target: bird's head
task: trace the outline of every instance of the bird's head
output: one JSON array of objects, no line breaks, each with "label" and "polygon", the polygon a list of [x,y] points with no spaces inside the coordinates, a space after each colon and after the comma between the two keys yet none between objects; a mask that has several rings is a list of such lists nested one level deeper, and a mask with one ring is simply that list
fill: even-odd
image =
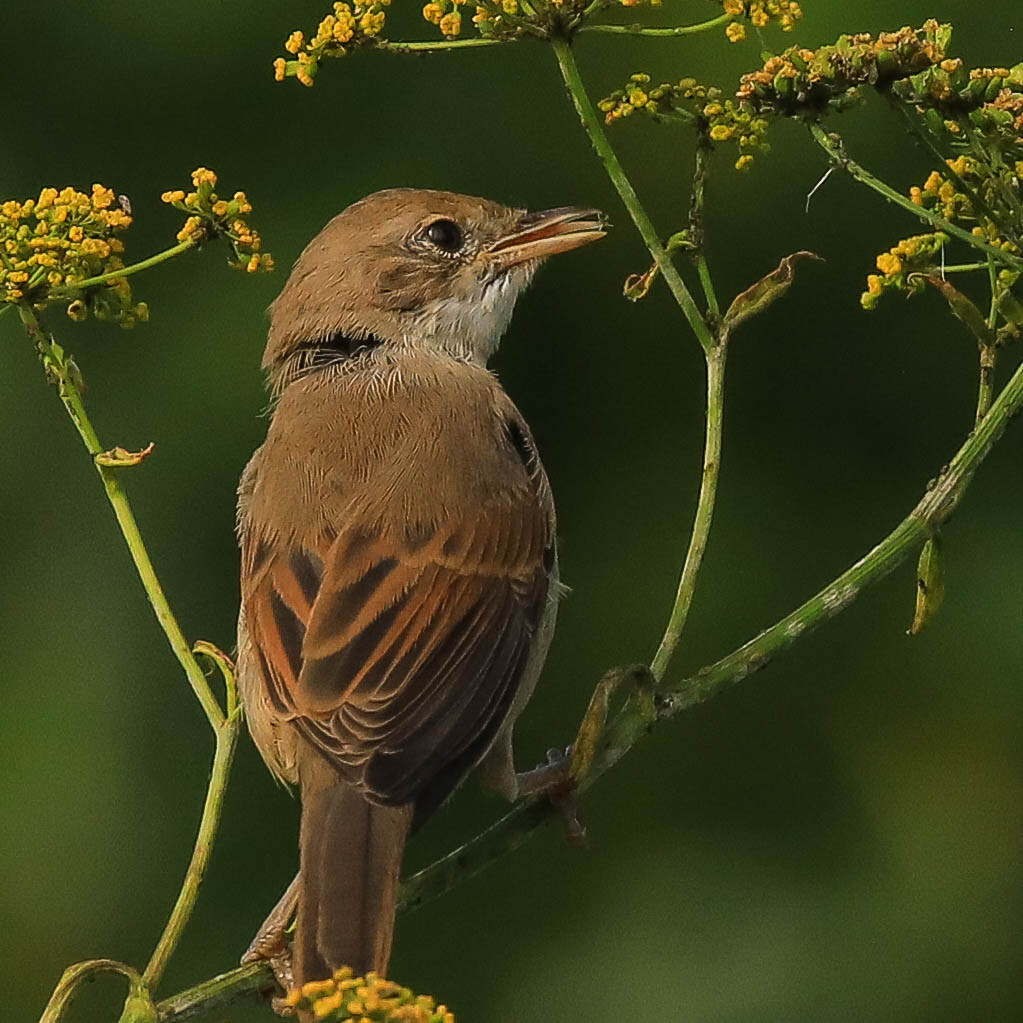
[{"label": "bird's head", "polygon": [[441,191],[400,188],[375,193],[342,211],[310,242],[297,261],[282,292],[272,306],[270,335],[262,364],[280,384],[318,361],[337,361],[362,348],[379,345],[434,347],[484,364],[491,357],[510,320],[515,301],[544,259],[602,238],[606,227],[598,211],[568,206],[536,213],[507,207],[488,200]]}]

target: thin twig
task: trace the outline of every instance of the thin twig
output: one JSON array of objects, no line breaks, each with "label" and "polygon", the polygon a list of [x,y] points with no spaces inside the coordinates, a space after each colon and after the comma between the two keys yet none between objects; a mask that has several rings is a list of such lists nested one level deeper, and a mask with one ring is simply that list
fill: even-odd
[{"label": "thin twig", "polygon": [[[26,301],[18,306],[27,333],[36,345],[46,369],[99,474],[149,600],[159,622],[202,707],[215,736],[215,754],[196,841],[188,869],[167,924],[141,977],[131,968],[118,964],[102,967],[127,972],[132,984],[122,1020],[136,1020],[140,1003],[148,1006],[151,992],[155,990],[193,912],[219,824],[240,722],[233,667],[227,657],[210,644],[200,644],[196,650],[210,657],[222,671],[226,692],[226,712],[222,710],[172,611],[157,576],[120,480],[118,468],[103,464],[104,449],[84,407],[76,368],[63,349],[43,328],[32,306]],[[87,964],[78,964],[66,971],[43,1016],[45,1023],[58,1019],[74,990],[94,969]]]},{"label": "thin twig", "polygon": [[958,238],[999,262],[1018,270],[1023,270],[1023,259],[981,241],[963,228],[947,220],[931,210],[913,203],[911,199],[903,195],[848,158],[837,136],[830,135],[817,123],[809,121],[808,126],[811,134],[820,147],[827,153],[836,166],[848,173],[857,180],[936,229]]},{"label": "thin twig", "polygon": [[224,715],[171,609],[155,571],[120,479],[120,470],[99,464],[95,459],[104,449],[86,412],[74,373],[63,350],[43,329],[33,308],[26,302],[19,304],[21,317],[28,333],[40,352],[47,370],[55,380],[61,400],[93,460],[150,603],[173,651],[182,667],[215,735],[224,719]]},{"label": "thin twig", "polygon": [[729,14],[723,14],[705,22],[675,27],[650,27],[640,24],[623,25],[605,24],[584,24],[576,31],[585,32],[623,34],[652,37],[676,37],[693,35],[707,31],[735,20],[735,15]]},{"label": "thin twig", "polygon": [[714,335],[671,259],[606,136],[601,121],[586,92],[569,42],[561,38],[552,38],[551,43],[558,60],[564,81],[583,126],[642,238],[698,340],[706,352],[715,344]]},{"label": "thin twig", "polygon": [[710,149],[707,140],[702,137],[698,141],[696,152],[688,230],[688,239],[692,243],[691,256],[694,261],[710,314],[715,321],[719,320],[721,313],[705,250],[704,213]]},{"label": "thin twig", "polygon": [[430,53],[501,45],[518,40],[514,39],[472,38],[449,40],[445,39],[424,41],[393,41],[381,40],[371,48],[397,54],[412,53]]},{"label": "thin twig", "polygon": [[131,265],[83,280],[74,280],[51,290],[50,294],[54,296],[71,295],[81,290],[113,280],[127,277],[160,264],[197,246],[202,238],[191,237],[170,248]]},{"label": "thin twig", "polygon": [[[994,391],[998,352],[996,343],[992,340],[989,344],[982,342],[979,346],[979,375],[977,408],[975,420],[978,424],[990,409]],[[989,258],[987,266],[991,293],[991,302],[988,320],[988,328],[992,339],[994,339],[998,316],[998,282],[997,271],[993,260]]]},{"label": "thin twig", "polygon": [[707,546],[715,505],[722,450],[725,372],[727,343],[720,342],[706,354],[707,390],[705,447],[701,485],[692,532],[674,604],[662,639],[650,666],[654,678],[659,682],[663,679],[683,632],[691,606],[699,573]]},{"label": "thin twig", "polygon": [[73,964],[64,971],[53,992],[40,1018],[39,1023],[56,1023],[60,1020],[84,981],[99,973],[113,973],[127,977],[129,984],[129,998],[141,990],[141,979],[137,971],[127,964],[112,959],[93,959]]},{"label": "thin twig", "polygon": [[199,644],[196,651],[208,653],[220,669],[225,682],[227,715],[217,730],[215,752],[201,819],[190,863],[174,906],[142,977],[148,991],[155,991],[170,959],[179,944],[185,927],[193,912],[218,829],[241,719],[238,708],[236,686],[233,667],[227,657],[207,644]]}]

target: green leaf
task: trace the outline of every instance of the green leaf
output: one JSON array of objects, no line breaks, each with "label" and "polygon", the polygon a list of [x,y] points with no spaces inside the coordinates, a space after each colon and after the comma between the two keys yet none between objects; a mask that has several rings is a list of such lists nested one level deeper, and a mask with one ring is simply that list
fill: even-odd
[{"label": "green leaf", "polygon": [[927,541],[922,549],[918,563],[916,601],[914,618],[909,630],[910,635],[918,635],[930,622],[940,609],[945,593],[943,548],[940,538],[936,535]]},{"label": "green leaf", "polygon": [[785,293],[793,282],[796,264],[802,260],[824,261],[817,254],[807,251],[800,251],[783,258],[776,269],[736,297],[725,314],[722,324],[722,334],[727,335],[744,322],[764,311]]},{"label": "green leaf", "polygon": [[130,467],[138,465],[152,454],[155,446],[151,441],[147,447],[139,451],[131,451],[119,446],[94,456],[97,464],[107,467]]}]

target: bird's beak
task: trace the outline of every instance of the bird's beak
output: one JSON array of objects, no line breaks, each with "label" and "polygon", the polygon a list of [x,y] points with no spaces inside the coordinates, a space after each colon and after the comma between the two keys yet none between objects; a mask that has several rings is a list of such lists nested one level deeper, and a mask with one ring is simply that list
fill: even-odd
[{"label": "bird's beak", "polygon": [[486,249],[483,254],[488,263],[503,271],[520,264],[574,249],[604,237],[607,224],[599,210],[574,207],[560,207],[536,213],[527,213],[520,220],[517,230],[501,238]]}]

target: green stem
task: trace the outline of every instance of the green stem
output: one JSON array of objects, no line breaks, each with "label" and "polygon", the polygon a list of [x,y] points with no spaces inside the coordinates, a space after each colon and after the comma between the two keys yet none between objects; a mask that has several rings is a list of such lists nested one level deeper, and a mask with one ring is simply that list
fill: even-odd
[{"label": "green stem", "polygon": [[217,729],[215,750],[210,777],[199,827],[190,863],[174,906],[142,977],[143,983],[150,992],[157,988],[169,961],[179,943],[185,927],[192,914],[218,829],[241,719],[237,703],[237,695],[234,672],[222,654],[218,661],[225,681],[227,715]]},{"label": "green stem", "polygon": [[989,264],[986,262],[951,265],[947,265],[941,268],[945,274],[971,272],[987,269]]},{"label": "green stem", "polygon": [[582,25],[577,31],[582,32],[625,34],[652,37],[675,37],[692,35],[710,30],[735,20],[735,16],[730,14],[723,14],[708,21],[690,25],[674,27],[650,27],[639,24],[625,25],[601,24],[597,25],[587,24]]},{"label": "green stem", "polygon": [[125,492],[121,484],[118,469],[100,465],[94,457],[105,451],[85,410],[73,366],[61,347],[44,331],[35,312],[28,303],[21,303],[19,310],[28,334],[39,350],[45,365],[55,380],[61,400],[93,460],[150,603],[173,651],[181,666],[215,734],[224,720],[224,715],[171,609],[153,566]]},{"label": "green stem", "polygon": [[516,40],[510,39],[472,38],[467,39],[419,41],[400,41],[394,42],[382,40],[372,48],[398,54],[415,52],[424,53],[502,45]]},{"label": "green stem", "polygon": [[721,312],[706,256],[703,218],[708,167],[709,147],[701,136],[696,153],[691,206],[689,220],[689,238],[695,247],[693,251],[693,258],[709,311],[715,321],[720,320]]},{"label": "green stem", "polygon": [[160,1023],[178,1023],[213,1010],[249,994],[267,997],[278,989],[269,962],[261,961],[244,965],[209,979],[156,1004],[157,1016]]},{"label": "green stem", "polygon": [[[979,423],[989,411],[993,398],[998,352],[996,343],[986,343],[982,342],[979,347],[979,376],[977,408],[975,422]],[[991,293],[991,303],[988,321],[990,336],[994,339],[998,316],[998,286],[997,271],[993,260],[989,259],[987,266]]]},{"label": "green stem", "polygon": [[90,278],[78,281],[69,282],[58,288],[53,289],[50,294],[54,296],[71,295],[85,289],[111,280],[124,278],[157,265],[197,246],[201,240],[191,237],[174,246],[137,263]]},{"label": "green stem", "polygon": [[698,340],[706,352],[716,344],[714,335],[661,242],[659,236],[609,142],[600,119],[586,92],[569,42],[562,38],[552,38],[551,43],[559,63],[563,78],[584,128],[642,238]]},{"label": "green stem", "polygon": [[[92,459],[98,472],[147,595],[166,636],[185,673],[215,735],[215,749],[211,777],[191,861],[165,929],[142,976],[140,991],[131,991],[122,1021],[135,1020],[138,1010],[137,998],[147,1003],[150,991],[155,989],[193,911],[219,822],[240,721],[233,672],[226,657],[206,643],[199,647],[219,664],[225,681],[227,715],[221,709],[169,605],[142,538],[116,468],[102,465],[97,457],[104,451],[82,401],[77,370],[62,348],[44,330],[31,305],[25,302],[18,307],[27,332],[35,345],[67,411]],[[53,997],[59,999],[60,987]]]},{"label": "green stem", "polygon": [[829,135],[817,122],[809,122],[808,127],[813,138],[830,157],[834,165],[845,171],[857,180],[936,229],[958,238],[977,250],[1014,269],[1023,270],[1023,260],[1004,251],[979,240],[969,232],[928,209],[917,205],[866,170],[861,166],[848,158],[837,136]]},{"label": "green stem", "polygon": [[40,1018],[39,1023],[56,1023],[61,1019],[81,985],[100,973],[112,973],[121,975],[127,978],[129,983],[129,997],[141,992],[141,979],[136,970],[124,963],[109,959],[94,959],[73,964],[64,971],[53,992]]},{"label": "green stem", "polygon": [[707,546],[714,511],[722,450],[725,370],[727,343],[719,343],[707,353],[707,394],[705,447],[701,485],[692,533],[675,600],[663,637],[650,666],[651,672],[658,683],[663,679],[682,635],[691,606],[700,569]]}]

